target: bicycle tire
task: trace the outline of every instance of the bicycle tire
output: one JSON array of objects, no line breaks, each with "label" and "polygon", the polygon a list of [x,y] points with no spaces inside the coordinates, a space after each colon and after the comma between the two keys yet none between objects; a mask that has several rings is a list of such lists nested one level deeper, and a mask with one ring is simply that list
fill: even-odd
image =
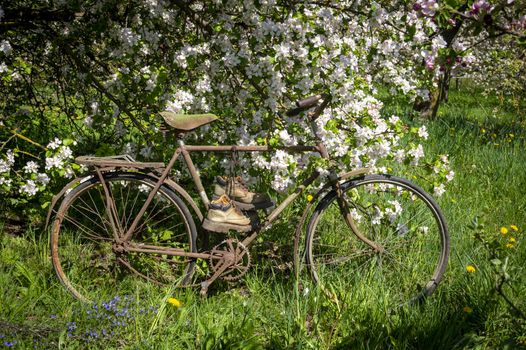
[{"label": "bicycle tire", "polygon": [[306,251],[306,262],[314,281],[325,286],[329,284],[340,285],[345,288],[349,283],[358,288],[353,292],[359,300],[370,300],[374,293],[376,302],[386,301],[391,304],[400,305],[422,300],[433,293],[440,282],[445,271],[449,255],[450,244],[447,225],[439,207],[432,197],[419,187],[407,180],[389,175],[365,175],[356,179],[349,180],[341,185],[344,197],[356,225],[362,234],[376,243],[380,243],[385,250],[379,253],[355,236],[342,216],[338,203],[336,191],[331,191],[319,202],[312,215],[307,226]]},{"label": "bicycle tire", "polygon": [[[90,302],[130,294],[137,294],[138,290],[143,290],[148,294],[155,285],[185,285],[189,283],[195,266],[195,259],[167,255],[124,251],[118,247],[109,218],[106,212],[106,198],[102,185],[97,176],[92,176],[77,186],[63,199],[53,223],[51,234],[51,253],[53,266],[60,281],[73,296],[81,301]],[[128,243],[133,243],[184,249],[188,252],[196,252],[196,227],[188,208],[180,198],[166,185],[162,185],[147,209]],[[124,233],[138,213],[156,181],[145,174],[125,172],[111,172],[103,175],[114,199],[118,218]]]}]

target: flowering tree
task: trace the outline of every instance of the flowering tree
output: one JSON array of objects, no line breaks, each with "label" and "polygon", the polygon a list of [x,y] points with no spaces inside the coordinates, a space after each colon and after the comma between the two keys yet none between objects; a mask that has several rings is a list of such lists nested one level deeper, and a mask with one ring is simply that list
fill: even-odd
[{"label": "flowering tree", "polygon": [[[464,1],[451,0],[439,2],[435,0],[417,0],[412,8],[421,16],[429,18],[436,24],[436,29],[429,33],[430,37],[440,38],[442,45],[436,56],[431,59],[426,58],[426,67],[431,69],[435,64],[438,68],[438,73],[431,82],[432,92],[424,114],[432,117],[436,117],[440,101],[447,100],[450,79],[453,73],[467,67],[473,71],[471,64],[475,61],[480,61],[474,53],[485,56],[485,50],[477,50],[478,46],[494,46],[497,39],[502,43],[502,37],[514,53],[516,48],[526,44],[526,7],[524,1],[505,0],[491,1],[486,0]],[[479,67],[478,73],[483,74],[490,78],[492,69],[499,67],[499,63],[482,59],[486,65]],[[514,57],[520,60],[520,55]]]},{"label": "flowering tree", "polygon": [[459,74],[468,76],[472,79],[487,92],[494,94],[509,106],[519,111],[522,103],[526,94],[526,46],[522,46],[516,45],[515,41],[505,37],[501,37],[492,41],[479,45],[473,49],[473,57],[476,58],[470,66],[462,70]]},{"label": "flowering tree", "polygon": [[[283,191],[299,178],[306,167],[316,167],[321,171],[328,166],[349,167],[370,166],[385,172],[385,160],[425,166],[430,187],[438,196],[444,192],[444,183],[452,178],[446,155],[433,162],[424,162],[424,151],[417,138],[427,138],[426,128],[406,128],[397,116],[381,116],[382,103],[375,97],[377,84],[387,83],[410,98],[428,98],[422,82],[436,75],[435,70],[419,68],[422,60],[429,68],[446,45],[439,36],[428,36],[436,27],[429,10],[421,17],[407,4],[395,7],[351,1],[334,3],[257,1],[173,2],[158,0],[138,0],[122,3],[106,0],[92,4],[69,1],[61,5],[50,5],[45,1],[15,1],[0,8],[0,79],[4,93],[0,101],[1,132],[3,137],[0,173],[2,190],[20,205],[30,200],[47,186],[50,178],[71,177],[79,167],[71,163],[73,145],[79,153],[109,154],[122,152],[149,158],[161,150],[157,112],[163,109],[184,113],[207,111],[223,116],[222,123],[199,129],[193,136],[195,140],[226,143],[284,145],[309,142],[313,138],[304,116],[290,118],[280,114],[292,101],[319,92],[331,92],[334,102],[317,121],[321,136],[335,157],[329,164],[314,155],[292,155],[279,151],[272,155],[256,155],[244,161],[266,170],[273,189]],[[416,137],[411,141],[400,141],[407,133]],[[209,157],[207,166],[215,166]]]}]

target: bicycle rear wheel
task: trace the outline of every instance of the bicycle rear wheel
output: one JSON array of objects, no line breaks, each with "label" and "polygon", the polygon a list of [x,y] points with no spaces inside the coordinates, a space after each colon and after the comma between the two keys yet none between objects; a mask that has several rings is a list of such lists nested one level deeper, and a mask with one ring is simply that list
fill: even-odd
[{"label": "bicycle rear wheel", "polygon": [[[72,190],[64,199],[60,206],[53,224],[51,234],[51,252],[53,264],[57,275],[62,284],[78,299],[86,302],[144,291],[146,293],[157,285],[185,285],[190,280],[196,260],[186,257],[166,254],[166,248],[176,248],[183,252],[195,252],[196,228],[188,208],[176,194],[166,186],[162,185],[141,219],[130,240],[121,244],[117,241],[106,209],[107,201],[103,186],[97,177],[93,176]],[[134,173],[107,173],[103,176],[115,203],[116,215],[114,222],[121,227],[120,232],[125,232],[137,215],[155,184],[154,180],[144,174]],[[157,247],[158,253],[128,251],[125,246],[146,247]]]},{"label": "bicycle rear wheel", "polygon": [[375,298],[375,302],[385,301],[392,305],[400,305],[422,299],[433,293],[444,273],[449,255],[449,240],[447,226],[439,207],[432,198],[419,187],[404,179],[386,175],[368,175],[342,184],[345,202],[359,231],[367,238],[383,247],[383,252],[377,252],[367,244],[357,238],[342,216],[335,191],[328,193],[317,206],[307,226],[306,255],[307,264],[314,280],[325,285],[353,286],[353,293],[361,300]]}]

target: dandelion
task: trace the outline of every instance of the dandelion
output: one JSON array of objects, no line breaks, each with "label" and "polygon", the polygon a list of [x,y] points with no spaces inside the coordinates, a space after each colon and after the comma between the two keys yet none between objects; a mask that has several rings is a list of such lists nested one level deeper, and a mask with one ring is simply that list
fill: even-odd
[{"label": "dandelion", "polygon": [[473,312],[473,309],[471,307],[467,306],[466,305],[463,309],[463,312],[469,314]]},{"label": "dandelion", "polygon": [[500,228],[500,232],[502,235],[506,235],[508,233],[508,229],[507,228],[503,226],[503,227]]},{"label": "dandelion", "polygon": [[313,200],[313,196],[309,194],[306,196],[307,201],[310,202]]},{"label": "dandelion", "polygon": [[506,246],[509,250],[510,249],[514,248],[514,245],[511,243],[507,243],[509,244],[506,244]]},{"label": "dandelion", "polygon": [[514,237],[510,237],[509,240],[510,243],[516,243],[516,239]]},{"label": "dandelion", "polygon": [[182,302],[175,298],[168,298],[167,302],[177,308],[183,307],[182,306]]},{"label": "dandelion", "polygon": [[510,225],[510,227],[512,230],[517,232],[518,231],[518,227],[515,225]]},{"label": "dandelion", "polygon": [[469,273],[474,273],[476,270],[474,266],[472,265],[467,265],[466,267],[466,271]]}]

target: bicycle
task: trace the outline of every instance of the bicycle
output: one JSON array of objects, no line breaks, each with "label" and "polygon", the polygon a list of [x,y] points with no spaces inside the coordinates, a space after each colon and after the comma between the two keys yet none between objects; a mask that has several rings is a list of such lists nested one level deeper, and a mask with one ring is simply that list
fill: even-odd
[{"label": "bicycle", "polygon": [[[54,197],[48,215],[48,223],[52,213],[56,213],[51,230],[51,253],[53,266],[60,281],[73,296],[82,301],[91,301],[97,299],[100,285],[110,283],[131,292],[138,280],[157,285],[200,286],[202,295],[206,295],[209,285],[219,278],[230,281],[243,277],[250,267],[249,248],[259,234],[269,227],[320,175],[316,170],[262,220],[255,220],[248,232],[239,238],[228,237],[211,249],[197,246],[198,233],[206,233],[200,225],[205,219],[200,207],[188,192],[168,175],[181,157],[189,172],[203,206],[207,208],[210,201],[191,157],[191,152],[268,152],[280,149],[290,152],[317,152],[323,158],[330,159],[327,149],[319,137],[315,121],[329,103],[331,95],[321,94],[296,102],[296,107],[286,112],[290,117],[306,111],[317,144],[288,146],[186,145],[183,140],[185,133],[218,119],[214,114],[180,115],[167,112],[161,113],[176,135],[178,146],[167,165],[161,162],[137,162],[127,156],[107,157],[78,157],[77,162],[94,167],[93,173],[71,181]],[[421,300],[434,292],[444,274],[449,254],[448,229],[442,212],[431,196],[410,181],[390,175],[370,173],[369,169],[361,168],[348,172],[330,170],[327,183],[308,202],[296,228],[294,240],[294,261],[297,272],[303,260],[314,281],[324,286],[334,283],[361,283],[382,285],[386,295],[398,304]],[[300,253],[300,245],[306,223],[305,249]],[[200,271],[204,281],[197,281],[196,269]],[[244,210],[255,210],[245,204]],[[58,209],[53,209],[63,197]]]}]

